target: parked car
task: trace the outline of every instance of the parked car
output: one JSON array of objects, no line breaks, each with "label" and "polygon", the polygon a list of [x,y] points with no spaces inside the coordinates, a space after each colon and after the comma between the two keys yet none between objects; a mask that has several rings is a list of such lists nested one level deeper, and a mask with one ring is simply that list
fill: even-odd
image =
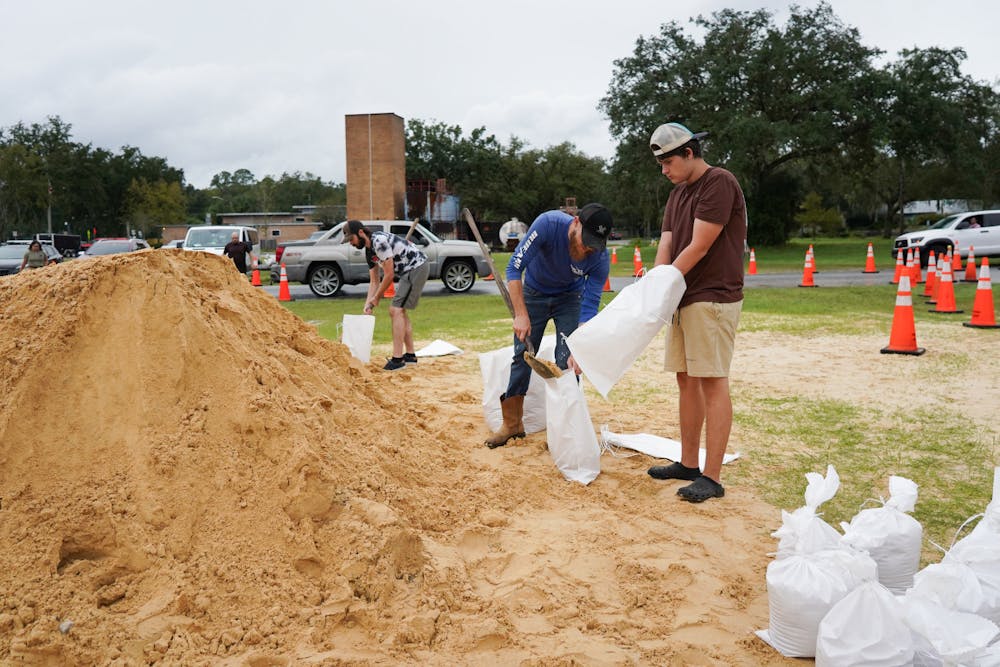
[{"label": "parked car", "polygon": [[123,238],[100,238],[95,240],[90,246],[81,256],[83,258],[91,258],[99,256],[126,253],[150,248],[149,244],[143,239],[121,237]]},{"label": "parked car", "polygon": [[331,234],[333,229],[315,231],[306,239],[283,242],[277,244],[275,256],[275,261],[280,264],[285,248],[291,246],[312,246],[319,240]]},{"label": "parked car", "polygon": [[172,240],[165,243],[160,246],[160,248],[183,248],[183,239],[179,239],[177,240]]},{"label": "parked car", "polygon": [[[12,275],[18,273],[25,254],[28,250],[29,242],[19,243],[0,244],[0,275]],[[51,245],[43,243],[42,248],[46,254],[50,262],[59,262],[63,258],[61,254],[56,248]]]},{"label": "parked car", "polygon": [[983,210],[956,214],[945,217],[926,229],[900,235],[895,240],[892,254],[895,259],[897,251],[901,249],[905,260],[907,251],[911,248],[919,252],[921,265],[926,267],[931,249],[937,257],[946,252],[949,245],[965,259],[968,255],[969,247],[974,246],[975,257],[1000,255],[1000,210]]},{"label": "parked car", "polygon": [[[321,297],[334,297],[345,284],[359,284],[369,282],[369,272],[364,252],[344,242],[343,229],[344,223],[339,223],[312,246],[286,246],[280,260],[269,266],[274,283],[280,280],[280,265],[284,264],[288,281],[308,284],[313,293]],[[469,241],[443,240],[419,224],[414,227],[410,239],[427,255],[430,269],[429,279],[441,279],[449,291],[463,293],[471,289],[478,274],[486,278],[491,272],[479,244]],[[363,221],[365,226],[374,231],[386,231],[405,237],[412,226],[409,221]]]}]

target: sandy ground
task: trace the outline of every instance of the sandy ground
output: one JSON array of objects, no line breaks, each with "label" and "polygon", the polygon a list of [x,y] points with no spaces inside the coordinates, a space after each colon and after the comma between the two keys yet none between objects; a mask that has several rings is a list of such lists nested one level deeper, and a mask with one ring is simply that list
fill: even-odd
[{"label": "sandy ground", "polygon": [[[228,261],[205,254],[160,250],[49,267],[0,281],[2,391],[0,398],[0,664],[243,665],[791,665],[751,634],[768,624],[764,574],[781,516],[745,486],[728,486],[726,497],[695,506],[678,500],[675,482],[656,482],[644,474],[651,458],[603,456],[601,474],[589,487],[565,481],[552,463],[542,432],[497,451],[485,449],[478,360],[474,353],[430,359],[392,375],[360,363],[236,275]],[[735,393],[777,390],[893,403],[886,386],[911,387],[927,374],[920,366],[877,354],[884,335],[846,342],[749,332],[740,336],[734,370]],[[594,424],[677,437],[674,381],[658,370],[662,348],[651,347],[606,401],[590,393]],[[986,398],[969,416],[985,421],[1000,410],[996,362],[977,379]],[[737,430],[732,444],[746,456],[763,455]],[[941,338],[958,352],[964,343],[942,330]]]}]

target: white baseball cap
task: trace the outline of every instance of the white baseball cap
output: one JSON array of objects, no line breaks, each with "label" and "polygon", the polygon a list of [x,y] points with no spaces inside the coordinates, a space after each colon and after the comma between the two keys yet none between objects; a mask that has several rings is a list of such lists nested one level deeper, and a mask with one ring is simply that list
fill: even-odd
[{"label": "white baseball cap", "polygon": [[650,146],[654,156],[659,157],[682,146],[693,139],[700,139],[708,135],[708,132],[694,133],[682,124],[673,122],[658,126],[650,138]]}]

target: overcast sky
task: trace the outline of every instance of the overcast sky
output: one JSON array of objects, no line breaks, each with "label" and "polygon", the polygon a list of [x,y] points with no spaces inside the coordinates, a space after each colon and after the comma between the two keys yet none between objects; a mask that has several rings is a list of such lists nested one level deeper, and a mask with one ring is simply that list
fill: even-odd
[{"label": "overcast sky", "polygon": [[[39,122],[55,114],[72,126],[73,140],[116,151],[128,144],[184,170],[187,182],[205,188],[214,174],[246,167],[258,178],[301,170],[338,183],[345,179],[344,114],[393,112],[403,117],[460,125],[466,132],[483,125],[505,143],[514,134],[538,149],[569,140],[588,155],[610,157],[614,150],[607,123],[595,106],[608,89],[615,59],[630,56],[637,36],[655,34],[663,22],[681,22],[728,7],[740,10],[770,8],[783,25],[789,4],[771,0],[666,2],[662,0],[571,1],[525,0],[485,3],[470,0],[329,0],[237,1],[56,0],[45,2],[0,0],[0,127]],[[1000,76],[1000,3],[968,0],[832,0],[833,11],[846,23],[859,29],[864,44],[884,49],[891,58],[903,47],[964,47],[968,54],[964,72],[982,81],[996,82]],[[799,6],[814,7],[816,0],[803,0]]]}]

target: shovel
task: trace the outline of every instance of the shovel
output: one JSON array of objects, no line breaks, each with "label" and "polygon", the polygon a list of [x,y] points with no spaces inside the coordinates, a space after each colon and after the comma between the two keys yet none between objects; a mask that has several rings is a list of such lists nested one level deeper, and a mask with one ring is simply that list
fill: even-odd
[{"label": "shovel", "polygon": [[[513,318],[515,313],[512,301],[504,279],[496,270],[489,250],[482,238],[474,219],[469,210],[465,208],[462,212],[480,247],[495,281],[499,291]],[[558,367],[537,358],[535,348],[527,336],[523,341],[526,348],[523,358],[528,365],[542,377],[548,379],[560,377],[562,372]]]}]

